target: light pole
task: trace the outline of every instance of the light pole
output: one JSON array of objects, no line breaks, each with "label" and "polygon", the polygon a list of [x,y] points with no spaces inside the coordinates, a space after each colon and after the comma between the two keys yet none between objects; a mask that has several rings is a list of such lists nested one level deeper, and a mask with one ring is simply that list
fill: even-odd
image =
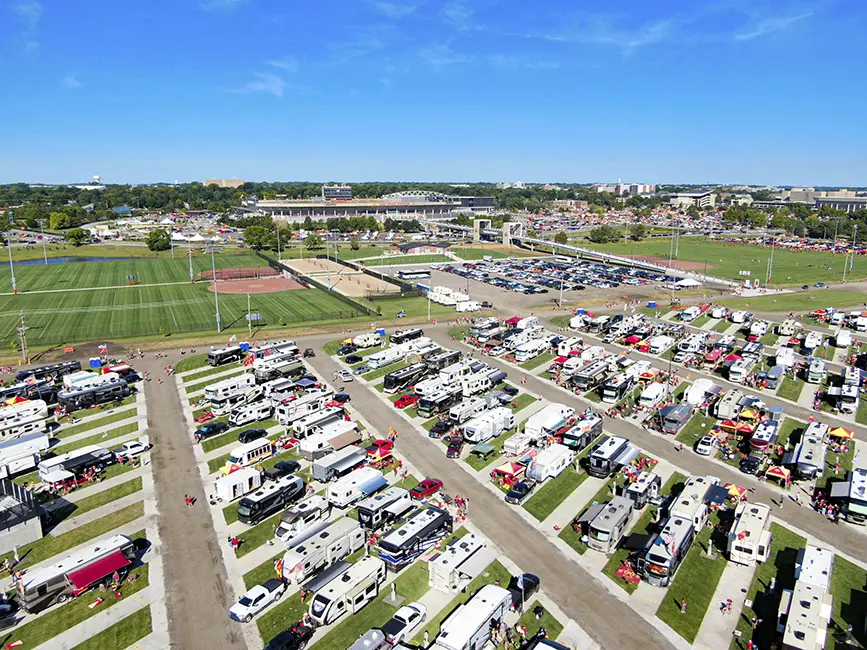
[{"label": "light pole", "polygon": [[278,261],[281,261],[281,251],[280,232],[280,228],[278,224],[277,230],[277,234],[278,256]]},{"label": "light pole", "polygon": [[194,274],[192,260],[192,252],[191,245],[188,244],[189,269],[189,275],[191,284],[194,283]]},{"label": "light pole", "polygon": [[250,298],[250,294],[248,292],[247,297],[247,311],[248,333],[249,337],[252,338],[252,321],[250,316],[251,314]]},{"label": "light pole", "polygon": [[9,256],[9,260],[11,279],[11,283],[13,294],[17,294],[16,280],[15,278],[11,246],[11,232],[6,232],[6,243],[8,251]]},{"label": "light pole", "polygon": [[856,252],[855,249],[857,237],[857,232],[858,226],[854,224],[853,228],[852,251],[850,261],[849,272],[852,273],[854,265],[854,261]]},{"label": "light pole", "polygon": [[771,281],[773,270],[773,266],[775,246],[775,235],[772,239],[772,249],[770,258],[769,262],[768,275],[766,281],[766,285],[769,286]]},{"label": "light pole", "polygon": [[213,247],[211,247],[212,267],[213,280],[214,284],[215,303],[215,307],[216,325],[219,334],[221,331],[221,322],[219,309],[218,292],[218,288],[215,268],[215,264]]},{"label": "light pole", "polygon": [[41,232],[41,238],[43,247],[44,261],[46,265],[48,264],[47,259],[47,253],[44,232],[44,219],[39,219],[39,221]]}]

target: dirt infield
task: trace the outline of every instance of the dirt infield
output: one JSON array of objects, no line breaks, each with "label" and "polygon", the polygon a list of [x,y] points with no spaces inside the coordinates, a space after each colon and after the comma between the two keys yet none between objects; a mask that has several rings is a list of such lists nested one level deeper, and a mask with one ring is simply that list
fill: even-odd
[{"label": "dirt infield", "polygon": [[[672,260],[672,267],[684,271],[696,271],[705,269],[705,264],[701,262],[686,261],[680,260]],[[665,258],[650,256],[628,256],[627,258],[650,263],[665,267],[669,267],[669,260]],[[713,266],[708,264],[706,268],[710,270]]]},{"label": "dirt infield", "polygon": [[[237,280],[221,281],[218,286],[219,293],[232,294],[257,294],[296,290],[306,288],[301,284],[294,280],[282,277],[273,277],[269,278],[264,278],[245,280]],[[208,290],[213,292],[214,288],[213,284],[208,286]]]},{"label": "dirt infield", "polygon": [[[216,274],[216,280],[241,280],[250,279],[267,278],[279,276],[280,271],[267,266],[262,267],[247,267],[229,268],[217,269]],[[199,278],[211,281],[215,278],[213,271],[203,271],[198,274]]]},{"label": "dirt infield", "polygon": [[361,273],[348,267],[333,261],[325,259],[306,259],[302,260],[293,260],[284,262],[285,265],[305,275],[317,276],[331,272],[332,277],[334,273],[349,274]]},{"label": "dirt infield", "polygon": [[[363,274],[342,275],[338,277],[332,274],[332,285],[334,289],[348,296],[355,297],[361,297],[373,294],[387,294],[396,293],[400,291],[399,287],[388,282],[383,282],[373,277]],[[328,280],[320,276],[316,279],[324,283]]]}]

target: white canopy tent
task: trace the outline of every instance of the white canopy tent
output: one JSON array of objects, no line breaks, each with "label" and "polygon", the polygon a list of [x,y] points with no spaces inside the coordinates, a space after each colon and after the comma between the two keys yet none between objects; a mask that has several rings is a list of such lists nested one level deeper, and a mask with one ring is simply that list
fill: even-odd
[{"label": "white canopy tent", "polygon": [[696,287],[701,286],[701,282],[698,281],[691,278],[684,278],[680,280],[675,284],[681,287]]}]

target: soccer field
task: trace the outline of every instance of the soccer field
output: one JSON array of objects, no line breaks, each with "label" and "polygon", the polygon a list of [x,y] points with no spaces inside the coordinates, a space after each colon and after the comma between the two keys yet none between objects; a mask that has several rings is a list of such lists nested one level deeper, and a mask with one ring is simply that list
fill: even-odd
[{"label": "soccer field", "polygon": [[[127,286],[127,275],[136,275],[137,284],[161,284],[177,282],[189,282],[190,258],[177,252],[176,259],[167,258],[155,260],[139,259],[99,262],[76,262],[49,264],[14,264],[14,270],[18,292],[118,286]],[[214,256],[216,268],[253,267],[267,266],[266,262],[257,256],[249,253],[233,254],[222,253]],[[211,257],[202,253],[194,253],[192,259],[194,277],[198,278],[198,272],[211,270]],[[0,266],[0,292],[12,291],[9,263]]]},{"label": "soccer field", "polygon": [[[215,330],[215,297],[205,282],[195,285],[185,284],[54,293],[9,295],[0,297],[0,341],[7,344],[16,334],[20,312],[24,312],[28,328],[28,342],[35,346],[186,332]],[[266,325],[279,325],[282,317],[287,325],[327,320],[339,320],[357,316],[347,304],[319,289],[306,289],[268,294],[251,294],[251,310],[261,314]],[[218,294],[223,329],[246,330],[247,296],[243,295]]]},{"label": "soccer field", "polygon": [[[753,245],[712,242],[704,238],[692,237],[681,237],[679,243],[679,260],[699,263],[703,267],[695,271],[702,274],[706,262],[708,275],[735,280],[741,279],[739,271],[750,271],[750,278],[765,281],[771,248]],[[793,285],[812,284],[819,281],[827,283],[843,281],[844,255],[819,252],[797,251],[775,248],[774,255],[772,285]],[[581,246],[623,256],[651,256],[661,258],[666,266],[671,244],[671,238],[646,240],[638,242],[620,242],[612,244],[594,244],[590,242],[579,242]],[[861,280],[867,277],[867,262],[862,256],[855,256],[853,273],[846,275],[849,280]]]}]

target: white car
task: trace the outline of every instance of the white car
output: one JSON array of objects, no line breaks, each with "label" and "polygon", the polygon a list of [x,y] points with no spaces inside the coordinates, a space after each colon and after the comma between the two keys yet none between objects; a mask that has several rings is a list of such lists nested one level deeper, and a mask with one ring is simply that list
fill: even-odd
[{"label": "white car", "polygon": [[495,357],[499,357],[503,355],[506,351],[505,346],[495,346],[488,352],[488,356]]},{"label": "white car", "polygon": [[353,382],[354,378],[353,374],[348,370],[338,370],[340,371],[335,371],[334,376],[335,379],[345,382]]},{"label": "white car", "polygon": [[392,618],[381,629],[385,638],[390,644],[395,645],[401,643],[405,639],[411,636],[411,632],[426,619],[426,610],[425,606],[418,602],[414,602],[397,610]]},{"label": "white car", "polygon": [[711,456],[719,446],[719,440],[715,435],[709,434],[703,437],[696,445],[695,450],[699,455],[707,456]]},{"label": "white car", "polygon": [[128,459],[141,454],[149,450],[151,446],[148,442],[140,441],[125,442],[120,448],[113,450],[118,460],[125,458]]}]

